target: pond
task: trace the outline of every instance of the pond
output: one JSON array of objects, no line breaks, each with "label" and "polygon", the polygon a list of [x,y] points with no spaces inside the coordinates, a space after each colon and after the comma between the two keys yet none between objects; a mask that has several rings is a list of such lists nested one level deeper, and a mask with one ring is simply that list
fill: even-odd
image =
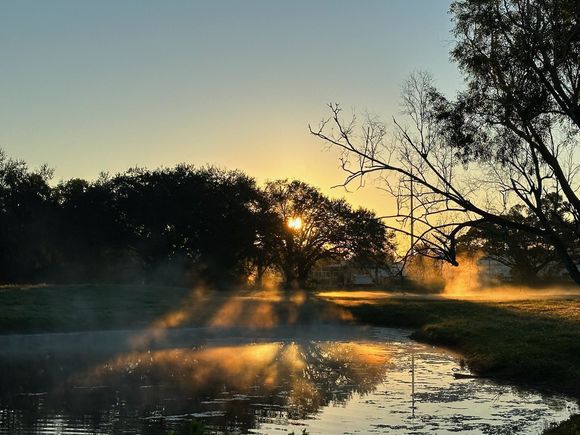
[{"label": "pond", "polygon": [[189,328],[165,330],[124,331],[63,334],[14,335],[0,337],[0,434],[35,433],[164,434],[181,428],[193,420],[205,425],[206,433],[301,433],[305,429],[309,434],[370,433],[439,433],[527,434],[540,433],[551,422],[561,421],[579,410],[577,403],[566,397],[545,395],[484,379],[465,377],[456,379],[454,373],[469,374],[461,365],[461,357],[448,351],[413,342],[406,330],[330,325],[261,328]]}]

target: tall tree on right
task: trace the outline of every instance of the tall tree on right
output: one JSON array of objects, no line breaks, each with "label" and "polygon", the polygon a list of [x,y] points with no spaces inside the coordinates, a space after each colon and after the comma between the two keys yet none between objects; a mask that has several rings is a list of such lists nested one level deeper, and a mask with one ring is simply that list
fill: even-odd
[{"label": "tall tree on right", "polygon": [[[458,0],[451,4],[456,42],[451,54],[465,76],[466,89],[450,100],[437,90],[431,77],[425,73],[414,73],[403,87],[404,119],[395,120],[395,141],[385,141],[388,129],[374,118],[359,124],[354,117],[345,121],[338,105],[330,105],[331,115],[310,132],[343,150],[343,167],[349,172],[345,185],[367,174],[379,171],[387,175],[388,187],[397,198],[398,210],[391,218],[400,221],[392,227],[406,234],[414,232],[412,251],[456,264],[456,239],[471,228],[487,223],[531,234],[548,243],[572,279],[580,285],[580,207],[578,174],[580,159],[578,143],[580,130],[580,2],[572,0]],[[506,211],[520,204],[533,219],[534,224],[514,218]],[[564,204],[555,205],[549,198],[564,197]],[[410,231],[411,221],[416,231]]]}]

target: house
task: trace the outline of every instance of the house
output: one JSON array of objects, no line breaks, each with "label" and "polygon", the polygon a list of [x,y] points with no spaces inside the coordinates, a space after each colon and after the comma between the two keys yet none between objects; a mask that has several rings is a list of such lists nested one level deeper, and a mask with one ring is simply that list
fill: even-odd
[{"label": "house", "polygon": [[503,282],[511,281],[512,276],[510,267],[488,256],[482,256],[477,260],[478,274],[480,281],[484,283]]},{"label": "house", "polygon": [[390,265],[386,267],[378,267],[370,265],[369,266],[354,264],[350,262],[343,261],[343,262],[334,263],[330,262],[317,265],[311,273],[310,278],[313,283],[320,287],[324,287],[328,288],[333,287],[369,287],[385,285],[396,276],[398,269],[395,265]]}]

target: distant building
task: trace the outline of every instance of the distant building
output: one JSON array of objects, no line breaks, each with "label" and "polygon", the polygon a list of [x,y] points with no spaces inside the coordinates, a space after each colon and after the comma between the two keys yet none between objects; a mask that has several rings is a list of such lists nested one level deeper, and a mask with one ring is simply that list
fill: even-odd
[{"label": "distant building", "polygon": [[483,282],[488,283],[500,281],[501,282],[511,281],[512,277],[511,268],[508,266],[488,256],[483,256],[477,260],[478,271],[479,279]]},{"label": "distant building", "polygon": [[398,268],[395,264],[384,267],[378,267],[353,264],[349,262],[344,262],[330,263],[322,263],[315,267],[311,273],[310,278],[313,283],[319,287],[327,288],[336,287],[370,287],[386,285],[397,275]]}]

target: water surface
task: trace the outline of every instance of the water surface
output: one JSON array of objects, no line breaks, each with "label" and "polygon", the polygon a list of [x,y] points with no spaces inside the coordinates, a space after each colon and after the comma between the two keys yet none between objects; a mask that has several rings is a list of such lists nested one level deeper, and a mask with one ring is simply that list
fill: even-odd
[{"label": "water surface", "polygon": [[[264,330],[245,328],[195,328],[174,330],[122,331],[70,334],[45,334],[0,337],[0,433],[92,433],[157,434],[179,429],[193,418],[204,423],[209,433],[300,433],[304,428],[311,434],[366,433],[440,433],[527,434],[540,433],[549,423],[562,420],[579,409],[575,401],[559,396],[549,396],[482,379],[455,379],[453,373],[463,372],[459,355],[409,340],[407,330],[346,326],[312,325],[308,327],[276,327]],[[414,397],[412,393],[411,359],[415,362]]]}]

